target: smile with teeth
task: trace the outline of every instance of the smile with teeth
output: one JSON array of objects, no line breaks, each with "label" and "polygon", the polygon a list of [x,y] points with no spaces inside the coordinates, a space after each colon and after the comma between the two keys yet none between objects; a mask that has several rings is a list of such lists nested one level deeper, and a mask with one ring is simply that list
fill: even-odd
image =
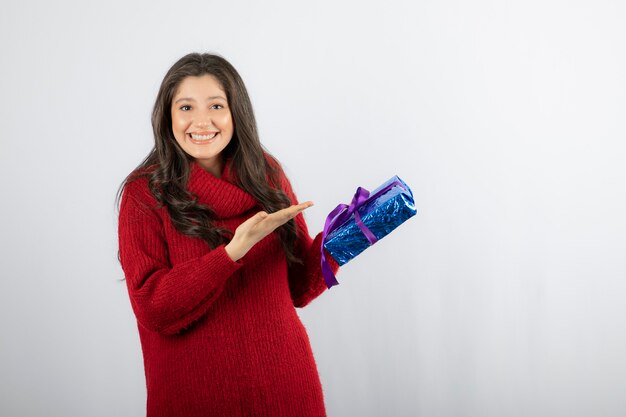
[{"label": "smile with teeth", "polygon": [[214,138],[218,133],[219,132],[214,132],[204,135],[200,135],[192,133],[190,133],[190,136],[193,140],[198,141],[209,140]]}]

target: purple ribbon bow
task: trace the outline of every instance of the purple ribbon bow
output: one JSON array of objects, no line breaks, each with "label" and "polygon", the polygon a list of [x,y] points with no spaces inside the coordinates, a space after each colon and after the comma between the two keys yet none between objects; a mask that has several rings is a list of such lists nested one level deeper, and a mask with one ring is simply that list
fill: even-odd
[{"label": "purple ribbon bow", "polygon": [[329,214],[326,219],[322,237],[321,254],[321,268],[326,284],[329,289],[333,286],[339,284],[326,259],[324,251],[324,243],[328,234],[335,230],[346,221],[354,214],[355,218],[355,222],[372,246],[378,240],[370,230],[365,225],[361,219],[358,209],[370,197],[370,192],[362,187],[358,187],[350,205],[340,204],[333,210]]}]

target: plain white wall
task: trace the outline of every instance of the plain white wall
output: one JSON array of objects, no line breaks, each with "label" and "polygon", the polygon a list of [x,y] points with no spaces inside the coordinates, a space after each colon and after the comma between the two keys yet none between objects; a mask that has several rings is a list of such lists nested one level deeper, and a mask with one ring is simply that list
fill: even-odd
[{"label": "plain white wall", "polygon": [[310,2],[283,1],[243,2],[11,2],[3,6],[0,21],[1,161],[0,416],[142,416],[145,409],[145,387],[139,338],[117,256],[117,219],[112,200],[120,182],[148,152],[152,143],[150,113],[163,74],[178,58],[191,51],[220,53],[232,62],[244,78],[254,103],[262,141],[284,164],[299,197],[317,203],[306,215],[312,235],[321,230],[326,214],[340,202],[348,202],[358,185],[372,189],[396,173],[412,187],[420,214],[340,270],[340,284],[299,312],[310,336],[323,383],[329,416],[622,416],[626,409],[626,191],[626,77],[626,7],[622,1],[322,1]]}]

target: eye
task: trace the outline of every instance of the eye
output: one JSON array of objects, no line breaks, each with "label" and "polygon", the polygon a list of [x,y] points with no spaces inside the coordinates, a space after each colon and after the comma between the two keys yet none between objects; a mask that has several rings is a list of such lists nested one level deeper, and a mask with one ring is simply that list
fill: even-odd
[{"label": "eye", "polygon": [[210,107],[214,108],[218,107],[216,108],[222,108],[224,107],[220,104],[214,104],[214,105]]},{"label": "eye", "polygon": [[180,107],[180,110],[187,111],[189,110],[185,110],[185,108],[189,108],[190,110],[191,106],[187,105],[184,105]]}]

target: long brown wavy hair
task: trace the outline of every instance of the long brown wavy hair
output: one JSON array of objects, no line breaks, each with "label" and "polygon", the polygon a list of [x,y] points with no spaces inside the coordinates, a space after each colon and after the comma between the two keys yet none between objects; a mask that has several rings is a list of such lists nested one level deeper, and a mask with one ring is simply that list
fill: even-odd
[{"label": "long brown wavy hair", "polygon": [[[212,75],[218,80],[226,94],[233,120],[234,128],[232,139],[222,153],[223,159],[231,159],[231,171],[237,185],[256,199],[263,210],[270,213],[291,205],[289,198],[278,186],[279,162],[262,147],[258,134],[253,108],[245,86],[239,74],[229,62],[219,55],[206,53],[190,53],[177,61],[167,72],[158,91],[151,118],[155,145],[143,161],[124,180],[117,191],[115,204],[118,209],[122,192],[126,184],[139,177],[148,177],[149,188],[161,208],[166,205],[172,222],[179,232],[189,236],[203,239],[213,249],[223,243],[229,242],[233,235],[230,231],[214,226],[215,214],[211,208],[197,202],[197,196],[189,192],[185,186],[189,177],[191,156],[184,152],[177,142],[172,131],[171,103],[179,85],[186,77],[193,76]],[[294,255],[294,244],[298,232],[293,219],[276,230],[289,264],[303,262]]]}]

